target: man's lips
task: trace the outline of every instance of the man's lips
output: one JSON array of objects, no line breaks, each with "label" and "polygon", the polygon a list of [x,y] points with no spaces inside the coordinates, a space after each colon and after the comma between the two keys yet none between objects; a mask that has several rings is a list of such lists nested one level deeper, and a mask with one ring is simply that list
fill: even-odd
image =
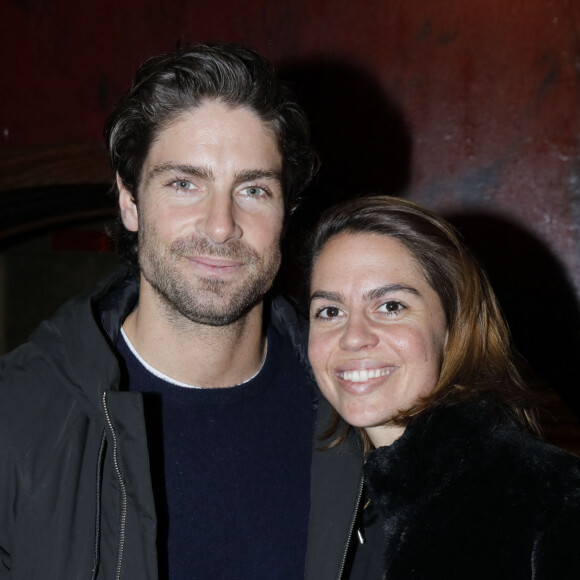
[{"label": "man's lips", "polygon": [[231,269],[241,267],[242,263],[238,261],[230,260],[222,258],[209,257],[205,256],[201,256],[197,257],[188,257],[187,259],[195,263],[208,268],[225,269]]},{"label": "man's lips", "polygon": [[225,258],[202,256],[189,256],[185,258],[192,267],[197,271],[198,275],[204,277],[228,280],[233,276],[237,275],[245,264],[242,262]]}]

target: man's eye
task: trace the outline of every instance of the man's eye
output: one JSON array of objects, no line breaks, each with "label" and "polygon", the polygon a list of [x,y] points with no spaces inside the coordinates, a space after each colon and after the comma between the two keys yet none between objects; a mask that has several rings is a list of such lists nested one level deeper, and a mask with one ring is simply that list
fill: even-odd
[{"label": "man's eye", "polygon": [[341,316],[342,312],[339,308],[334,306],[326,307],[319,309],[316,313],[316,317],[326,319],[335,318]]},{"label": "man's eye", "polygon": [[260,197],[266,195],[266,191],[262,188],[258,186],[249,186],[241,190],[241,193],[249,197]]},{"label": "man's eye", "polygon": [[173,182],[170,184],[174,187],[178,189],[185,190],[190,190],[194,188],[195,187],[193,183],[191,181],[187,180],[177,180]]},{"label": "man's eye", "polygon": [[384,312],[391,314],[397,314],[406,308],[401,302],[396,301],[392,300],[394,301],[389,301],[381,305],[378,310]]}]

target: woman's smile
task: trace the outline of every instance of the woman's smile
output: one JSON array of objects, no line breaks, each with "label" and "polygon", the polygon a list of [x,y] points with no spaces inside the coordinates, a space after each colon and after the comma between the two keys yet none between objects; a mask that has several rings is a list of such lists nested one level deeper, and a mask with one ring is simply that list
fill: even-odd
[{"label": "woman's smile", "polygon": [[382,367],[384,368],[355,370],[349,371],[338,371],[337,374],[342,380],[355,383],[363,383],[373,379],[377,379],[391,374],[397,367]]}]

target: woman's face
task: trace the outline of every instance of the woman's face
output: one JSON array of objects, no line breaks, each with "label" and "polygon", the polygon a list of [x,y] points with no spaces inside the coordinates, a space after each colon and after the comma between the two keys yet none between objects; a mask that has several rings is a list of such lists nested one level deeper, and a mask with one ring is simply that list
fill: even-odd
[{"label": "woman's face", "polygon": [[439,297],[426,281],[416,260],[397,240],[383,235],[342,233],[326,243],[313,267],[311,282],[309,357],[318,383],[324,395],[349,424],[364,428],[376,447],[389,444],[405,429],[386,424],[398,411],[407,409],[422,396],[430,393],[438,381],[447,332],[444,312]]}]

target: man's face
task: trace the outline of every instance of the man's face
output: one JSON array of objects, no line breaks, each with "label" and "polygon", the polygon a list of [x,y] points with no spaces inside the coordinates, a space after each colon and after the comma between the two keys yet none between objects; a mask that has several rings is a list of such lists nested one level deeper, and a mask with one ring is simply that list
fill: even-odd
[{"label": "man's face", "polygon": [[199,107],[182,114],[163,130],[152,144],[143,167],[137,205],[133,203],[130,193],[121,186],[120,205],[124,224],[130,231],[138,231],[142,284],[149,285],[172,318],[183,316],[194,322],[215,326],[224,326],[234,322],[256,305],[271,286],[280,264],[280,239],[284,214],[283,196],[281,182],[282,161],[275,135],[254,113],[244,108],[229,108],[217,101],[207,101]]}]

